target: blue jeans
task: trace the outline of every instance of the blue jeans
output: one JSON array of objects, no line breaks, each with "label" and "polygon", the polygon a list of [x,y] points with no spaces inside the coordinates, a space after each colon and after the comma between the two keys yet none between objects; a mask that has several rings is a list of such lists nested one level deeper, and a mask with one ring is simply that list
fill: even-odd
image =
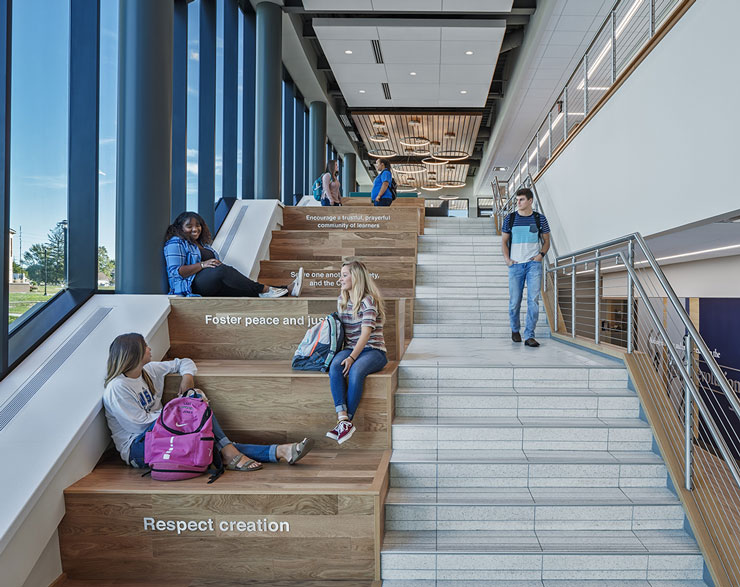
[{"label": "blue jeans", "polygon": [[338,203],[332,203],[330,199],[322,197],[321,202],[321,206],[340,206],[340,204]]},{"label": "blue jeans", "polygon": [[392,202],[392,198],[378,198],[380,199],[376,199],[373,203],[374,206],[382,206],[386,207],[391,206]]},{"label": "blue jeans", "polygon": [[530,261],[522,263],[515,263],[509,267],[509,293],[510,297],[509,308],[510,326],[512,332],[520,332],[520,311],[525,281],[527,286],[527,315],[524,339],[534,338],[535,328],[539,313],[539,300],[542,277],[542,262]]},{"label": "blue jeans", "polygon": [[343,411],[347,411],[349,418],[352,419],[360,402],[366,376],[381,370],[388,363],[386,353],[380,350],[372,348],[366,346],[351,366],[347,378],[344,377],[341,362],[349,356],[353,349],[345,349],[337,353],[332,361],[329,371],[330,387],[337,413]]},{"label": "blue jeans", "polygon": [[[226,436],[216,419],[215,414],[212,417],[212,426],[214,434],[216,447],[220,450],[229,444],[233,444],[239,452],[256,461],[263,462],[278,462],[276,451],[278,444],[266,445],[260,445],[233,443]],[[153,421],[144,432],[137,436],[130,447],[129,456],[129,460],[131,465],[138,468],[145,468],[146,466],[144,459],[145,451],[145,436],[147,432],[153,429],[155,423]]]}]

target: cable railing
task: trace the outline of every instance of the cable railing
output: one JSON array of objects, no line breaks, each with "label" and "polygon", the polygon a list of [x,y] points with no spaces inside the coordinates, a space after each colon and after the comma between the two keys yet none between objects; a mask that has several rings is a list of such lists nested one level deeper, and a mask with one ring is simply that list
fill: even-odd
[{"label": "cable railing", "polygon": [[642,380],[641,390],[649,395],[653,424],[667,441],[664,457],[678,465],[683,474],[683,487],[691,493],[731,585],[740,585],[740,467],[740,430],[733,424],[740,411],[740,398],[692,322],[686,307],[675,293],[641,235],[636,233],[554,258],[555,262],[546,268],[546,301],[552,309],[553,329],[563,335],[623,350],[634,377]]},{"label": "cable railing", "polygon": [[506,183],[506,192],[510,197],[528,175],[536,176],[552,157],[554,152],[583,121],[593,108],[615,83],[619,75],[628,68],[639,51],[656,33],[678,7],[688,0],[618,0],[598,31],[587,50],[519,160]]}]

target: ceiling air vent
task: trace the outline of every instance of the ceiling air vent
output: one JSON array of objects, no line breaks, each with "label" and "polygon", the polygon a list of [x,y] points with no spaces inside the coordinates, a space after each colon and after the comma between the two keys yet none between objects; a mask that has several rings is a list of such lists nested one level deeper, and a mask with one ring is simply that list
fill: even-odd
[{"label": "ceiling air vent", "polygon": [[346,114],[340,114],[340,116],[339,116],[341,121],[344,126],[349,127],[351,126],[351,124]]},{"label": "ceiling air vent", "polygon": [[349,134],[349,136],[353,141],[358,142],[358,137],[355,132],[351,131],[347,134]]},{"label": "ceiling air vent", "polygon": [[391,94],[389,86],[389,84],[384,82],[383,81],[382,86],[383,91],[385,98],[385,99],[390,100],[391,98]]},{"label": "ceiling air vent", "polygon": [[376,62],[380,64],[384,63],[382,53],[380,46],[380,42],[377,40],[372,40],[371,42]]}]

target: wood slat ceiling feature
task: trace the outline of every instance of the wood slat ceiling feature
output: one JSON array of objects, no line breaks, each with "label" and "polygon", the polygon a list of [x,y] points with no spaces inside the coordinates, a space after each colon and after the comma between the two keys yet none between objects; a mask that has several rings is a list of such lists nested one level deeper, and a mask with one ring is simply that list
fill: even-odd
[{"label": "wood slat ceiling feature", "polygon": [[[382,149],[392,149],[399,154],[390,159],[392,165],[410,162],[420,162],[430,155],[417,155],[407,151],[407,147],[399,142],[401,138],[412,136],[421,136],[433,141],[440,141],[440,146],[428,145],[423,149],[454,151],[462,151],[472,155],[482,118],[481,113],[454,113],[450,112],[430,113],[400,113],[376,111],[372,112],[353,112],[352,117],[367,150]],[[406,184],[405,177],[415,177],[420,180],[416,185],[429,181],[428,171],[436,171],[437,181],[465,181],[470,165],[464,161],[450,162],[454,169],[448,169],[446,165],[427,166],[427,173],[407,173],[393,172],[398,184]],[[369,137],[382,131],[387,133],[389,141],[380,143],[371,141]],[[381,129],[373,127],[373,121],[384,121],[385,127]],[[419,120],[419,125],[409,124],[413,120]],[[455,137],[444,137],[449,132],[454,133]]]}]

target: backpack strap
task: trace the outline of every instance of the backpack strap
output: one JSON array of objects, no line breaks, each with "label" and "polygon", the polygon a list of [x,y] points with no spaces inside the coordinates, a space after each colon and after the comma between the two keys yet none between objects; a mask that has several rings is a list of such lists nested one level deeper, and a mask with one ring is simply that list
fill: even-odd
[{"label": "backpack strap", "polygon": [[540,213],[536,211],[533,211],[533,213],[537,229],[538,235],[538,242],[542,242],[541,221]]}]

